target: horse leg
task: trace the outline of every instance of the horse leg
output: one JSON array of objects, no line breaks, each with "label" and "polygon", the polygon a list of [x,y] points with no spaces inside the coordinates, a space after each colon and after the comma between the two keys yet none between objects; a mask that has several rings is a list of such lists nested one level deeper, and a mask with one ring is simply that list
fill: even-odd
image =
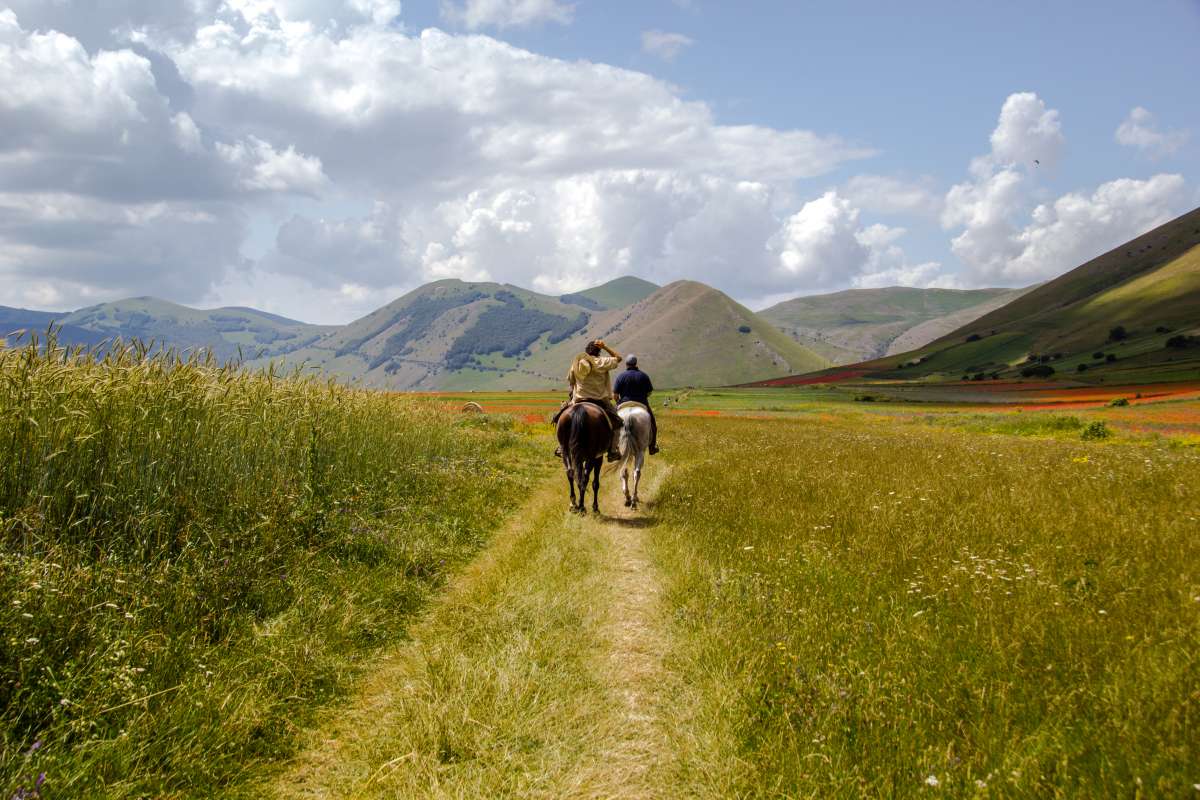
[{"label": "horse leg", "polygon": [[599,513],[598,500],[598,493],[599,489],[602,460],[598,458],[593,462],[593,482],[592,486],[593,492],[593,501],[592,508],[594,513]]},{"label": "horse leg", "polygon": [[586,509],[585,504],[587,492],[588,470],[588,461],[585,459],[581,459],[576,462],[575,473],[579,491],[578,502],[574,509],[577,513],[586,514]]},{"label": "horse leg", "polygon": [[625,498],[625,507],[631,507],[631,500],[629,488],[629,470],[627,465],[624,465],[621,473],[622,487]]},{"label": "horse leg", "polygon": [[574,471],[569,465],[566,470],[570,493],[570,500],[569,509],[573,511],[576,505],[575,480]]},{"label": "horse leg", "polygon": [[636,510],[639,502],[638,490],[640,483],[640,478],[644,461],[644,451],[639,451],[635,459],[634,470],[632,504],[632,508]]}]

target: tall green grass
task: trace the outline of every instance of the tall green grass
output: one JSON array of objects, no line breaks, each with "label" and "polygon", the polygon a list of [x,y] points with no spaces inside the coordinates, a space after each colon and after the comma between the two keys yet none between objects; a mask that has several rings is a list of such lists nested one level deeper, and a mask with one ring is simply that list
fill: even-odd
[{"label": "tall green grass", "polygon": [[794,797],[914,796],[1047,797],[1191,796],[1200,777],[1200,455],[1195,449],[991,436],[931,427],[870,425],[864,418],[826,424],[802,420],[676,419],[672,422],[675,470],[661,494],[653,541],[669,581],[669,599],[681,641],[670,664],[697,696],[672,727],[678,754],[674,780],[679,796]]},{"label": "tall green grass", "polygon": [[402,635],[410,615],[451,566],[473,551],[530,479],[522,436],[493,419],[461,420],[407,398],[223,366],[207,360],[118,345],[98,354],[67,351],[50,346],[0,350],[0,789],[5,798],[42,780],[47,797],[207,796],[236,794],[246,778],[291,750],[295,733],[319,705],[344,692],[358,662],[375,648]]}]

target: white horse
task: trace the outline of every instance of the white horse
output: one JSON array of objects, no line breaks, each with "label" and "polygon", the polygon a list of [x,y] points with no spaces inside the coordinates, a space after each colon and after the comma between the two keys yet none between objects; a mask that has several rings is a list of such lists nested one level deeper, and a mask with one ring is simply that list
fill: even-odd
[{"label": "white horse", "polygon": [[[627,403],[618,408],[618,414],[624,422],[618,441],[619,446],[622,482],[626,507],[638,509],[638,487],[646,453],[650,442],[651,428],[651,419],[647,410],[637,403]],[[631,493],[629,485],[629,475],[631,466],[633,473],[633,488]]]}]

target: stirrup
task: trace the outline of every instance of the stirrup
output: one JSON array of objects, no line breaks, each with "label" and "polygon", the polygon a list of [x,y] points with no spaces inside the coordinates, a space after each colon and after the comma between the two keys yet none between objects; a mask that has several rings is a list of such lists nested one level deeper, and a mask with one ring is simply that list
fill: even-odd
[{"label": "stirrup", "polygon": [[619,451],[610,450],[607,454],[607,462],[615,462],[620,460],[621,456]]}]

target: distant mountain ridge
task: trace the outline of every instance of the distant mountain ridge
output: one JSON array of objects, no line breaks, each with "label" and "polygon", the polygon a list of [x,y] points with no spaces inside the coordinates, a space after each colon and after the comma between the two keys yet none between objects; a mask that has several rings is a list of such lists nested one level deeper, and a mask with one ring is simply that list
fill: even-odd
[{"label": "distant mountain ridge", "polygon": [[182,350],[207,348],[220,361],[239,360],[254,368],[271,364],[314,371],[367,386],[397,390],[524,389],[563,387],[565,369],[586,339],[603,337],[623,352],[637,351],[659,386],[718,385],[822,368],[830,362],[779,332],[767,322],[716,289],[684,280],[662,287],[636,277],[622,277],[593,288],[558,296],[545,295],[512,285],[445,280],[427,284],[344,326],[317,326],[249,308],[235,307],[199,310],[148,297],[130,298],[63,313],[0,309],[0,328],[6,320],[16,329],[43,331],[52,323],[58,326],[61,343],[92,345],[117,338],[137,340]]},{"label": "distant mountain ridge", "polygon": [[1200,380],[1200,211],[1199,207],[1032,289],[1007,303],[919,347],[821,374],[772,381],[775,386],[852,376],[857,380],[976,381],[1025,378],[1067,380],[1080,383]]},{"label": "distant mountain ridge", "polygon": [[875,289],[854,289],[829,294],[805,296],[785,301],[759,312],[761,316],[796,340],[838,364],[854,363],[920,347],[1020,296],[1029,289],[987,289],[967,290],[888,287]]},{"label": "distant mountain ridge", "polygon": [[659,288],[642,281],[619,280],[593,290],[554,298],[510,285],[445,280],[423,286],[370,314],[278,359],[288,366],[308,366],[338,377],[378,388],[440,390],[557,388],[563,386],[565,368],[587,339],[603,338],[622,352],[639,349],[660,386],[720,384],[823,367],[829,362],[779,333],[754,314],[715,289],[693,282],[678,282]]}]

